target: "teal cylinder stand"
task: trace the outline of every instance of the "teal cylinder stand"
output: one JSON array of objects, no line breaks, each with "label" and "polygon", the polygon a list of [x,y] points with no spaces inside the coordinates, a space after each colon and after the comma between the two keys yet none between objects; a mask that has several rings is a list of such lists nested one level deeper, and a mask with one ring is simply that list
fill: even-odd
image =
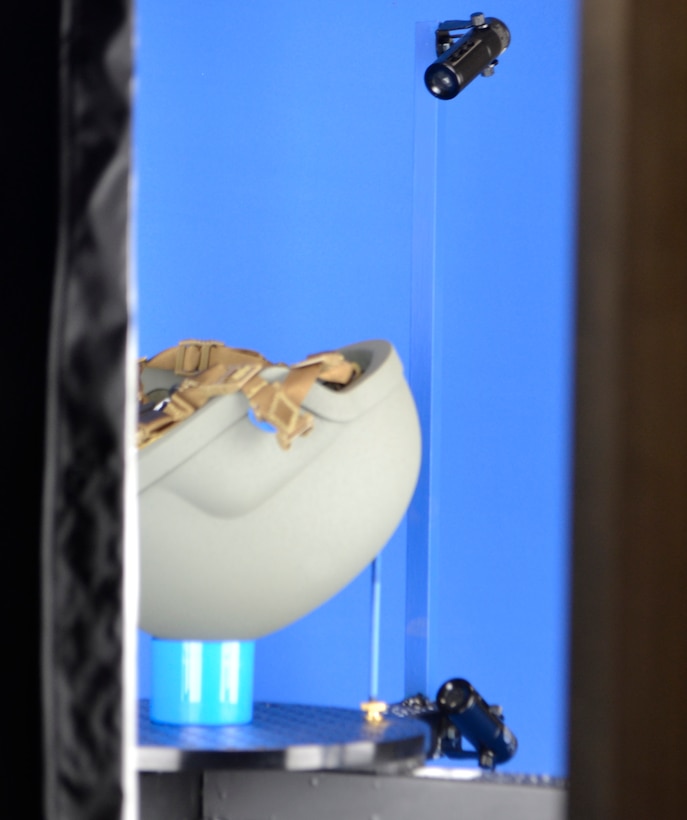
[{"label": "teal cylinder stand", "polygon": [[253,690],[254,642],[248,641],[214,642],[162,640],[154,638],[152,642],[152,668],[150,718],[153,722],[180,725],[233,725],[250,723],[253,715]]}]

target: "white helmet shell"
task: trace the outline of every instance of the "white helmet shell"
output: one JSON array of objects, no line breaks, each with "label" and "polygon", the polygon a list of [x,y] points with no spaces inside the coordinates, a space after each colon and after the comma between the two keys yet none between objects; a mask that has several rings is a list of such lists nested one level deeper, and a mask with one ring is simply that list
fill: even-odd
[{"label": "white helmet shell", "polygon": [[[408,506],[418,477],[421,451],[420,431],[415,405],[395,349],[386,341],[369,341],[340,349],[346,358],[359,364],[363,373],[347,386],[335,391],[316,381],[301,406],[315,417],[312,431],[286,451],[250,420],[248,399],[240,393],[213,398],[204,407],[139,452],[141,627],[157,637],[180,640],[251,640],[284,627],[322,604],[357,576],[390,539]],[[282,379],[286,369],[274,366],[260,374],[267,380]]]}]

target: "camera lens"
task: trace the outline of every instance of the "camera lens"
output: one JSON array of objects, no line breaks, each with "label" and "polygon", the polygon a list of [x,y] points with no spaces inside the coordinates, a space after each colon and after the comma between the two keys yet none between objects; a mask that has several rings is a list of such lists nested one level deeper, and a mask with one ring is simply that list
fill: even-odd
[{"label": "camera lens", "polygon": [[425,84],[429,91],[436,97],[440,99],[452,99],[458,94],[460,87],[456,74],[449,68],[444,65],[435,63],[430,66],[425,73]]},{"label": "camera lens", "polygon": [[440,708],[455,712],[462,712],[473,702],[475,693],[474,689],[468,682],[463,679],[453,679],[448,681],[442,686],[437,694],[436,701]]}]

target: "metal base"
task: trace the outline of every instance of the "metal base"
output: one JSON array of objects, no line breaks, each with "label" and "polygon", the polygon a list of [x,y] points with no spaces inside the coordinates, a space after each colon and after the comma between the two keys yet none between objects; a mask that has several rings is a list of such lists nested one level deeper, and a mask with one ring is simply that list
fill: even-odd
[{"label": "metal base", "polygon": [[144,820],[200,820],[211,817],[217,820],[253,820],[258,817],[282,820],[349,820],[353,818],[393,818],[397,820],[415,820],[426,817],[440,820],[565,820],[567,796],[563,781],[543,777],[485,774],[478,769],[432,768],[421,768],[403,776],[333,772],[227,771],[156,773],[140,773],[140,817]]},{"label": "metal base", "polygon": [[430,741],[430,730],[424,723],[412,719],[387,716],[379,723],[369,721],[362,711],[324,707],[255,703],[253,723],[239,726],[177,726],[150,722],[148,700],[141,700],[139,715],[138,769],[142,772],[171,772],[187,770],[203,771],[213,769],[271,769],[290,771],[340,770],[402,773],[423,764]]},{"label": "metal base", "polygon": [[518,784],[504,777],[485,777],[475,771],[476,778],[466,781],[450,775],[426,777],[416,775],[383,777],[366,774],[336,773],[303,774],[278,772],[210,773],[204,779],[204,807],[205,817],[245,820],[256,818],[277,818],[281,820],[348,820],[352,818],[374,818],[400,820],[417,820],[422,817],[438,820],[565,820],[566,803],[564,789],[551,786]]}]

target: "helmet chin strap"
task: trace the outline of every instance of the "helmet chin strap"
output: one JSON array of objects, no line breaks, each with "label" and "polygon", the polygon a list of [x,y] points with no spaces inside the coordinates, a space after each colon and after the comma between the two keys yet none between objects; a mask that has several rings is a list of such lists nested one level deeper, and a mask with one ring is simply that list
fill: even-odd
[{"label": "helmet chin strap", "polygon": [[[339,351],[315,354],[294,365],[274,365],[257,352],[229,347],[218,341],[185,340],[149,359],[141,359],[139,363],[139,421],[137,435],[138,448],[144,447],[163,436],[175,425],[191,416],[212,398],[239,392],[245,395],[257,420],[271,425],[275,429],[278,445],[288,450],[295,438],[306,435],[313,427],[313,416],[302,409],[301,405],[316,380],[339,387],[349,384],[361,371],[359,364],[348,361]],[[152,369],[171,372],[184,378],[163,395],[159,389],[147,393],[145,388],[146,370]],[[277,366],[287,373],[283,380],[269,381],[261,375],[265,369]]]}]

